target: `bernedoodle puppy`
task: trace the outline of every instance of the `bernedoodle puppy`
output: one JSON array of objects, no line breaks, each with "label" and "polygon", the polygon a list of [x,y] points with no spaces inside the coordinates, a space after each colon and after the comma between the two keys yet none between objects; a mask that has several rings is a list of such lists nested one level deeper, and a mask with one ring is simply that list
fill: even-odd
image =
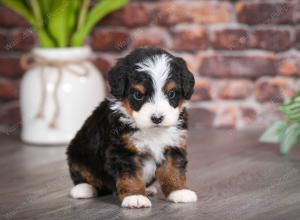
[{"label": "bernedoodle puppy", "polygon": [[194,76],[188,69],[184,60],[158,48],[145,48],[135,50],[125,57],[119,60],[109,73],[108,77],[111,90],[112,98],[105,99],[86,121],[70,144],[67,150],[68,163],[71,177],[75,185],[70,193],[73,198],[88,198],[115,193],[120,198],[122,207],[133,208],[151,207],[151,201],[146,197],[157,192],[153,184],[157,181],[168,200],[177,203],[193,202],[197,201],[197,195],[186,187],[186,177],[187,157],[186,153],[187,143],[187,113],[188,101],[193,93],[194,83]]}]

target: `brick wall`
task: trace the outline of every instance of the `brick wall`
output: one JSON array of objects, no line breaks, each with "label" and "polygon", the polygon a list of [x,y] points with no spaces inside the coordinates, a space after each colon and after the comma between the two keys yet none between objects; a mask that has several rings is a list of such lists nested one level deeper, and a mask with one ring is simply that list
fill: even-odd
[{"label": "brick wall", "polygon": [[[277,104],[283,102],[285,98],[293,95],[300,86],[299,76],[300,72],[300,1],[296,0],[216,1],[212,0],[179,0],[149,1],[133,1],[125,8],[105,18],[95,29],[88,42],[95,51],[95,63],[105,76],[108,70],[115,62],[116,58],[124,55],[134,48],[150,45],[163,47],[186,59],[191,70],[196,74],[196,88],[192,104],[192,113],[199,119],[192,122],[192,126],[201,126],[233,128],[263,127],[280,116],[276,108]],[[19,81],[24,71],[20,68],[19,59],[22,54],[29,51],[36,45],[36,38],[31,28],[15,13],[4,7],[0,7],[0,123],[2,131],[17,130],[20,126],[20,120],[18,99]]]}]

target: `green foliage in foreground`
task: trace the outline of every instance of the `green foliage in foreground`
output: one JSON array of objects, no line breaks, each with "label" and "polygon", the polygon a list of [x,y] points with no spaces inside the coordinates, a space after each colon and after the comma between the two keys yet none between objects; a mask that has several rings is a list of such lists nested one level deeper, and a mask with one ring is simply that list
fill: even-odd
[{"label": "green foliage in foreground", "polygon": [[91,0],[0,0],[1,3],[12,9],[25,18],[27,21],[36,31],[40,46],[44,48],[69,47],[78,47],[83,45],[85,40],[94,27],[103,17],[127,4],[128,0],[97,0],[95,4],[91,6]]},{"label": "green foliage in foreground", "polygon": [[276,143],[280,144],[280,152],[283,156],[288,154],[293,148],[297,143],[300,138],[300,91],[299,93],[289,101],[287,103],[283,104],[279,107],[280,111],[285,115],[286,120],[276,121],[264,132],[260,138],[260,142],[271,143]]}]

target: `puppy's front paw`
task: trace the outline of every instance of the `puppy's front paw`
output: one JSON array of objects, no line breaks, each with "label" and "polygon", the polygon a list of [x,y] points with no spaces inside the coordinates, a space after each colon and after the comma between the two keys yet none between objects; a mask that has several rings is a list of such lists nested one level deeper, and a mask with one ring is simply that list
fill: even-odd
[{"label": "puppy's front paw", "polygon": [[171,192],[169,196],[168,195],[168,200],[173,202],[176,203],[182,203],[195,202],[197,201],[197,197],[196,193],[190,190],[186,189],[180,189],[182,190],[178,190]]},{"label": "puppy's front paw", "polygon": [[132,196],[128,196],[123,199],[121,206],[125,208],[147,208],[152,206],[151,202],[146,196],[140,195],[130,195]]}]

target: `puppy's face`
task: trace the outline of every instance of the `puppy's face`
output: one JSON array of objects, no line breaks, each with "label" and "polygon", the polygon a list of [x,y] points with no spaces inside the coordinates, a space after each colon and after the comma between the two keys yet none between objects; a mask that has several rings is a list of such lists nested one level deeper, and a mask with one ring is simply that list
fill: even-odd
[{"label": "puppy's face", "polygon": [[168,53],[160,49],[138,49],[119,61],[109,74],[109,79],[112,93],[122,104],[122,108],[131,119],[135,122],[136,126],[140,129],[154,127],[167,127],[177,125],[180,113],[183,109],[186,100],[190,99],[194,85],[194,77],[188,70],[184,61],[180,58],[175,57]]}]

